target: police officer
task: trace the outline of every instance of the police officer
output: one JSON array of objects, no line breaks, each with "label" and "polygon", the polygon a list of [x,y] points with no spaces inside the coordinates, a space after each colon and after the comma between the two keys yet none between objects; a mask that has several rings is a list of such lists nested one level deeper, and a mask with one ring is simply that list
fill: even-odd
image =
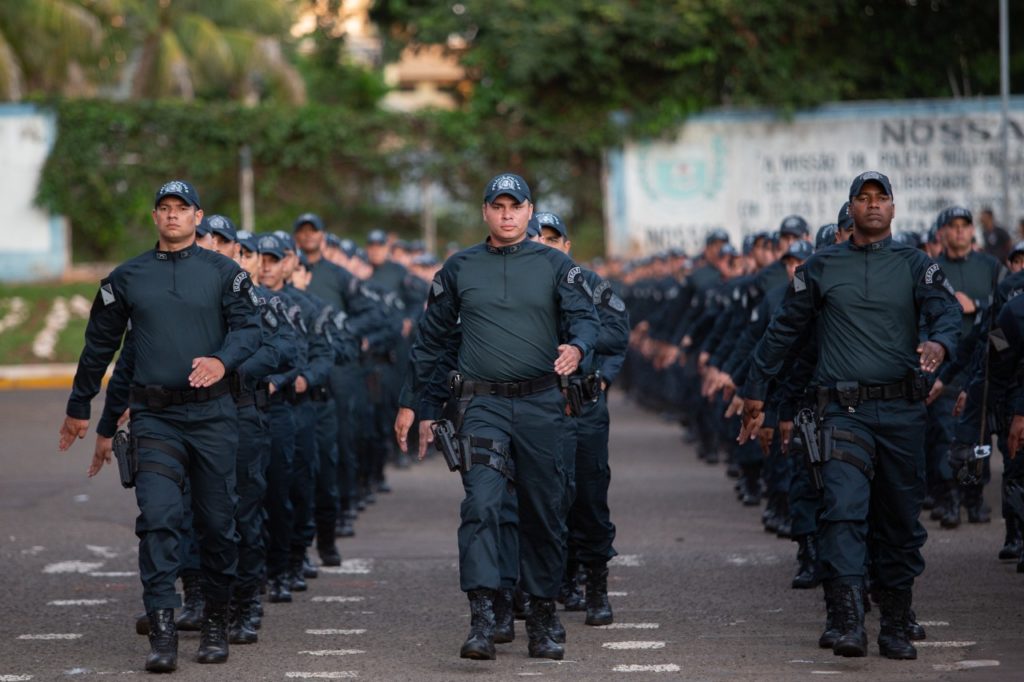
[{"label": "police officer", "polygon": [[[551,638],[556,599],[564,572],[570,464],[563,446],[566,416],[559,376],[570,376],[598,339],[599,322],[591,299],[574,283],[581,270],[564,254],[526,239],[526,229],[533,212],[530,189],[523,178],[506,172],[493,178],[485,187],[482,214],[490,233],[486,242],[453,255],[434,279],[427,308],[411,348],[412,389],[419,402],[419,411],[401,410],[394,426],[401,448],[416,415],[420,418],[420,457],[433,437],[430,427],[442,410],[429,386],[445,381],[434,372],[447,355],[449,338],[457,322],[461,330],[457,366],[462,378],[449,402],[458,405],[458,430],[472,450],[462,455],[474,463],[461,473],[466,495],[462,504],[459,534],[461,587],[469,595],[472,627],[459,655],[475,659],[494,659],[494,590],[513,587],[517,576],[534,603],[526,622],[530,657],[561,659],[565,650]],[[518,523],[503,523],[509,509],[518,509]],[[519,556],[519,576],[508,560]],[[569,340],[560,344],[560,332]]]},{"label": "police officer", "polygon": [[752,436],[761,420],[769,380],[778,373],[790,349],[813,323],[818,327],[819,360],[814,375],[823,431],[823,450],[831,455],[823,467],[825,503],[821,533],[821,558],[829,576],[836,616],[830,623],[840,633],[832,648],[838,656],[865,656],[867,651],[863,593],[869,507],[876,512],[870,521],[877,541],[877,576],[882,615],[879,645],[882,655],[892,658],[917,658],[907,633],[914,578],[924,570],[920,548],[928,536],[918,520],[923,496],[924,460],[922,444],[926,416],[924,383],[916,371],[935,372],[947,356],[955,352],[960,322],[960,309],[940,267],[921,252],[892,242],[891,222],[895,212],[891,183],[885,175],[871,170],[855,177],[849,192],[855,231],[850,241],[814,255],[796,272],[782,305],[755,350],[745,385],[742,441]]},{"label": "police officer", "polygon": [[[608,491],[611,479],[608,442],[610,421],[605,394],[618,373],[629,339],[629,317],[624,303],[612,290],[610,284],[585,267],[580,274],[579,285],[592,299],[601,323],[601,329],[593,354],[585,358],[578,372],[570,378],[570,390],[576,391],[581,399],[580,410],[575,419],[569,421],[574,434],[575,495],[568,517],[569,542],[565,576],[560,599],[568,610],[586,610],[586,625],[598,626],[610,624],[614,616],[607,595],[608,563],[617,553],[613,547],[615,532],[608,505]],[[565,223],[555,213],[541,212],[533,220],[539,227],[540,242],[569,255],[572,246]],[[586,598],[581,600],[578,595],[577,570],[581,565],[585,572]]]},{"label": "police officer", "polygon": [[[198,195],[192,184],[176,179],[161,186],[155,197],[153,216],[159,234],[157,247],[119,266],[102,282],[93,306],[60,440],[61,451],[87,432],[91,401],[130,321],[137,355],[130,398],[138,470],[135,476],[136,497],[140,511],[136,526],[144,604],[149,615],[151,651],[146,662],[147,671],[164,672],[176,669],[177,637],[172,610],[181,604],[173,586],[179,567],[178,547],[183,523],[183,488],[187,475],[192,491],[206,602],[198,658],[202,664],[227,661],[229,600],[237,565],[237,535],[234,521],[237,413],[226,375],[247,359],[258,347],[261,336],[255,296],[249,276],[231,261],[195,245],[195,228],[203,217]],[[109,454],[97,448],[89,474],[96,475]]]}]

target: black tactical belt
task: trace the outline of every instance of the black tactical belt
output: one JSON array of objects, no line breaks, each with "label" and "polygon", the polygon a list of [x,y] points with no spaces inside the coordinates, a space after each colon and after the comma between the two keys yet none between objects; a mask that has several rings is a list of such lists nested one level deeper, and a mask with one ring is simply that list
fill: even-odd
[{"label": "black tactical belt", "polygon": [[821,387],[817,389],[819,398],[827,396],[827,402],[838,402],[842,405],[855,404],[869,400],[891,400],[907,398],[911,399],[911,392],[905,380],[897,383],[871,386],[858,385],[847,388],[839,387]]},{"label": "black tactical belt", "polygon": [[243,390],[234,395],[237,407],[243,407],[254,406],[258,409],[265,409],[270,401],[270,397],[266,388],[259,388],[251,391]]},{"label": "black tactical belt", "polygon": [[535,379],[519,382],[506,382],[502,383],[486,382],[466,379],[462,382],[461,395],[467,395],[484,396],[488,395],[512,398],[528,396],[560,385],[560,380],[558,374],[550,374]]},{"label": "black tactical belt", "polygon": [[159,410],[171,406],[177,406],[192,403],[207,402],[230,392],[230,382],[227,377],[206,388],[185,389],[168,389],[160,385],[140,386],[132,386],[130,390],[130,401],[144,405],[149,409]]}]

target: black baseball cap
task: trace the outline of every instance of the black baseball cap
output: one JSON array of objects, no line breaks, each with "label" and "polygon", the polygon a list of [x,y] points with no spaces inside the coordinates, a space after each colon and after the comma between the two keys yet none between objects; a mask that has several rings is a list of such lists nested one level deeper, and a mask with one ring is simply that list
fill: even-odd
[{"label": "black baseball cap", "polygon": [[547,227],[555,230],[562,238],[567,239],[568,237],[567,227],[563,221],[556,214],[549,212],[541,212],[534,215],[534,220],[536,220],[539,228]]},{"label": "black baseball cap", "polygon": [[504,173],[496,176],[487,183],[484,193],[484,203],[490,203],[502,195],[508,195],[514,198],[517,202],[532,201],[532,196],[529,186],[521,176],[510,173]]},{"label": "black baseball cap", "polygon": [[237,231],[233,223],[227,217],[217,214],[206,217],[204,216],[203,222],[207,224],[209,231],[226,239],[233,242],[238,241]]},{"label": "black baseball cap", "polygon": [[539,222],[537,220],[536,215],[528,221],[526,233],[528,239],[534,239],[540,235],[541,231]]},{"label": "black baseball cap", "polygon": [[729,235],[723,228],[716,228],[709,231],[706,237],[705,243],[709,246],[715,242],[724,242],[728,244],[730,239]]},{"label": "black baseball cap", "polygon": [[945,209],[942,214],[943,219],[942,224],[950,224],[954,219],[959,218],[966,220],[968,224],[973,224],[973,217],[970,210],[962,206],[952,206]]},{"label": "black baseball cap", "polygon": [[816,234],[815,241],[815,250],[819,250],[835,243],[836,232],[838,228],[836,223],[829,223],[821,226]]},{"label": "black baseball cap", "polygon": [[380,229],[371,230],[367,235],[366,240],[367,245],[382,245],[387,243],[388,239],[386,232]]},{"label": "black baseball cap", "polygon": [[294,240],[291,234],[283,230],[275,230],[272,234],[279,240],[283,249],[295,252],[296,248]]},{"label": "black baseball cap", "polygon": [[328,232],[325,236],[325,241],[328,246],[341,249],[340,238],[336,235]]},{"label": "black baseball cap", "polygon": [[204,237],[211,232],[208,220],[205,214],[196,227],[196,235],[199,237]]},{"label": "black baseball cap", "polygon": [[293,231],[297,231],[303,224],[309,224],[317,231],[323,232],[324,228],[322,219],[315,213],[308,212],[300,215],[293,223]]},{"label": "black baseball cap", "polygon": [[266,254],[271,255],[279,260],[285,258],[286,254],[286,250],[280,238],[275,234],[267,234],[259,237],[257,245],[258,251],[261,255]]},{"label": "black baseball cap", "polygon": [[168,196],[174,196],[179,198],[186,202],[187,204],[196,208],[201,208],[199,196],[194,186],[186,181],[180,180],[171,180],[160,187],[155,194],[154,207],[164,198]]},{"label": "black baseball cap", "polygon": [[1016,242],[1012,249],[1008,255],[1008,260],[1012,259],[1018,255],[1024,255],[1024,240]]},{"label": "black baseball cap", "polygon": [[258,252],[259,249],[257,236],[247,230],[237,230],[236,235],[237,241],[243,249],[252,252]]},{"label": "black baseball cap", "polygon": [[722,246],[722,247],[719,253],[723,256],[730,256],[732,257],[739,256],[739,254],[731,244],[727,243]]},{"label": "black baseball cap", "polygon": [[796,215],[791,215],[784,218],[781,223],[779,229],[780,235],[789,235],[804,238],[809,234],[810,230],[807,222],[802,216]]},{"label": "black baseball cap", "polygon": [[877,182],[882,186],[889,197],[893,197],[892,185],[888,177],[880,172],[874,171],[865,171],[856,177],[851,185],[849,197],[852,198],[858,195],[861,191],[864,184],[871,181]]},{"label": "black baseball cap", "polygon": [[837,220],[837,229],[842,230],[852,229],[854,225],[852,216],[850,213],[850,202],[846,201],[839,210]]},{"label": "black baseball cap", "polygon": [[814,252],[814,247],[806,240],[800,239],[795,241],[790,245],[785,253],[781,257],[782,259],[793,258],[802,262],[808,259]]}]

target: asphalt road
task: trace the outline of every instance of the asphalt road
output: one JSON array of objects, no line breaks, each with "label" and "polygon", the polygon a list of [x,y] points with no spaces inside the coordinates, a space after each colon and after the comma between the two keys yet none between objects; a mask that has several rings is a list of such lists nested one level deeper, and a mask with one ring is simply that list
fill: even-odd
[{"label": "asphalt road", "polygon": [[[994,558],[1002,538],[1002,522],[945,531],[928,521],[927,569],[916,590],[915,607],[929,634],[914,662],[888,661],[877,654],[877,608],[868,618],[871,652],[866,659],[841,659],[815,646],[823,620],[821,592],[790,590],[796,546],[761,531],[758,511],[737,504],[723,467],[704,466],[681,441],[679,429],[614,397],[612,401],[612,517],[618,527],[618,558],[611,571],[610,587],[616,620],[614,628],[588,628],[579,613],[562,614],[569,634],[565,662],[528,659],[522,622],[517,623],[517,641],[500,647],[496,662],[459,660],[457,651],[468,629],[468,604],[458,588],[456,530],[461,485],[437,459],[389,475],[394,490],[359,517],[356,537],[340,541],[344,566],[320,577],[290,605],[268,605],[259,644],[233,647],[226,666],[195,664],[196,633],[182,633],[178,680],[343,679],[441,681],[476,678],[510,680],[531,677],[555,679],[791,680],[822,674],[874,680],[1024,680],[1024,638],[1020,637],[1024,577]],[[134,616],[141,610],[132,494],[120,488],[114,470],[86,479],[92,441],[78,442],[68,454],[56,453],[57,432],[66,396],[64,391],[0,392],[0,681],[122,678],[141,674],[148,643],[133,631]]]}]

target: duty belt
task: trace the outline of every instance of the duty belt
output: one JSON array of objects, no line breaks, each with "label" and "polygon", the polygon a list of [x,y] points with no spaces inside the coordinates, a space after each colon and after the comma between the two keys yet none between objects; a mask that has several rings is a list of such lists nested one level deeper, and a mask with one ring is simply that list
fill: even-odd
[{"label": "duty belt", "polygon": [[560,385],[559,376],[555,373],[534,379],[518,382],[487,382],[465,379],[461,382],[461,396],[471,395],[476,396],[484,396],[488,395],[511,398],[528,396]]},{"label": "duty belt", "polygon": [[241,390],[237,393],[233,393],[237,407],[243,407],[254,406],[258,409],[264,409],[268,406],[270,399],[266,388],[258,388],[254,390]]},{"label": "duty belt", "polygon": [[819,406],[831,402],[838,402],[842,407],[853,408],[866,400],[888,400],[905,399],[913,401],[923,400],[927,394],[927,385],[923,376],[911,375],[902,381],[894,383],[881,385],[862,385],[857,382],[844,381],[838,382],[833,386],[820,387],[816,388],[816,397]]},{"label": "duty belt", "polygon": [[177,389],[169,389],[159,385],[139,386],[132,386],[130,390],[130,401],[144,405],[149,409],[158,410],[173,406],[210,401],[230,392],[230,381],[225,378],[210,386],[203,388]]}]

